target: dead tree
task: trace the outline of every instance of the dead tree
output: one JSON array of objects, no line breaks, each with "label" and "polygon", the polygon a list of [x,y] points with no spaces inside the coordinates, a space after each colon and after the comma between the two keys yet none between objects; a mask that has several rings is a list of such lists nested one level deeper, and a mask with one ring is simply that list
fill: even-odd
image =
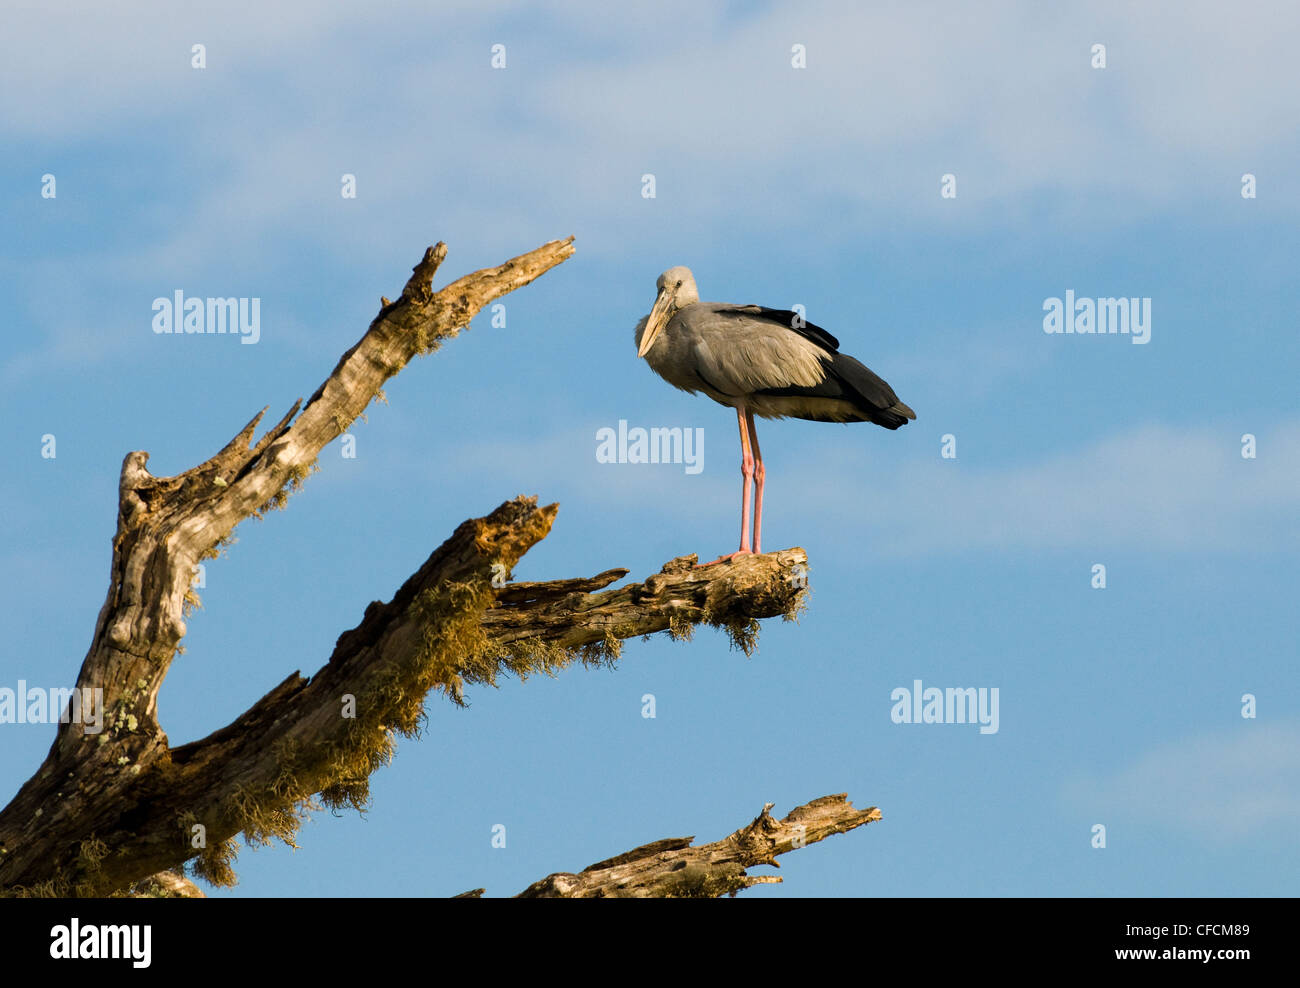
[{"label": "dead tree", "polygon": [[[295,672],[228,725],[204,738],[173,749],[156,716],[156,698],[186,631],[185,618],[197,601],[192,585],[196,563],[217,555],[240,521],[280,507],[314,469],[322,448],[342,434],[412,357],[433,352],[492,300],[527,284],[573,254],[572,238],[547,243],[498,267],[478,271],[433,292],[431,279],[447,253],[444,243],[428,249],[396,301],[382,299],[378,315],[316,392],[255,440],[264,408],[219,453],[176,477],[154,477],[143,450],[127,454],[121,472],[110,584],[76,688],[103,690],[103,732],[94,735],[73,719],[60,724],[48,757],[0,814],[0,895],[199,894],[186,873],[219,885],[233,884],[238,834],[250,844],[292,840],[305,813],[316,806],[365,808],[370,774],[393,757],[395,735],[415,736],[431,689],[460,704],[466,685],[581,663],[612,664],[624,639],[664,631],[682,639],[700,622],[726,629],[737,647],[752,651],[760,618],[795,615],[802,605],[804,552],[796,548],[699,568],[693,556],[674,560],[640,583],[604,590],[628,572],[619,568],[588,578],[493,586],[550,528],[558,508],[521,496],[461,525],[385,603],[371,602],[358,626],[341,634],[328,660],[310,680]],[[551,875],[524,895],[719,895],[768,879],[746,877],[743,869],[791,849],[795,815],[808,814],[808,842],[877,819],[876,810],[856,811],[840,797],[824,797],[778,822],[765,812],[724,850],[669,841],[641,848],[573,875]]]}]

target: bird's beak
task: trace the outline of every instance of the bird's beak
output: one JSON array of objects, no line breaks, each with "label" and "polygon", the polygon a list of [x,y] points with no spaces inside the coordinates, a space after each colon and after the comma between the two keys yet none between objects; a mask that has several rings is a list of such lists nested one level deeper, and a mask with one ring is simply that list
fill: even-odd
[{"label": "bird's beak", "polygon": [[651,347],[663,327],[668,321],[673,302],[673,294],[665,289],[660,291],[650,312],[641,340],[638,352],[638,357],[644,357]]}]

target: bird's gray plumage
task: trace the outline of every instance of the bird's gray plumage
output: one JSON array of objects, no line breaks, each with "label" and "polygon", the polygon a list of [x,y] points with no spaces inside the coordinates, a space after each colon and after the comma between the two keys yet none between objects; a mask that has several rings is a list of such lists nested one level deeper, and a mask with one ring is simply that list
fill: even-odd
[{"label": "bird's gray plumage", "polygon": [[892,430],[915,418],[913,411],[901,401],[886,382],[854,358],[839,352],[839,341],[823,328],[805,322],[794,312],[756,306],[701,302],[691,270],[678,266],[665,271],[657,281],[658,292],[650,313],[637,324],[635,335],[638,352],[660,376],[681,390],[703,393],[718,402],[736,409],[742,454],[742,504],[740,550],[721,559],[760,552],[766,472],[758,440],[754,416],[769,418],[793,417],[832,422],[870,421]]},{"label": "bird's gray plumage", "polygon": [[[885,381],[854,358],[838,351],[839,341],[823,328],[803,321],[795,312],[761,307],[699,301],[693,276],[687,267],[675,267],[661,275],[658,283],[663,310],[661,326],[644,355],[653,370],[674,386],[692,393],[699,392],[722,404],[746,410],[766,419],[790,417],[820,421],[845,422],[869,421],[895,430],[916,416]],[[640,351],[651,315],[638,322],[635,338]]]}]

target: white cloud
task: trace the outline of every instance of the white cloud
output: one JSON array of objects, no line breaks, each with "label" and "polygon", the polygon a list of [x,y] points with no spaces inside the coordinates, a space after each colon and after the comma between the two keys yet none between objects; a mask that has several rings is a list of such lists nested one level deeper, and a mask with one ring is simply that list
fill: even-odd
[{"label": "white cloud", "polygon": [[1062,451],[1035,462],[993,469],[972,465],[971,449],[959,440],[957,460],[940,460],[938,436],[927,459],[854,467],[849,458],[823,456],[782,468],[820,479],[800,495],[810,516],[868,527],[873,553],[908,557],[973,549],[1000,550],[1080,548],[1090,550],[1293,551],[1300,546],[1300,422],[1288,422],[1258,433],[1258,459],[1241,458],[1240,431],[1225,426],[1185,428],[1149,424]]},{"label": "white cloud", "polygon": [[[613,31],[595,3],[569,3],[542,13],[523,3],[488,10],[472,4],[357,9],[306,4],[264,5],[241,1],[205,12],[159,2],[139,5],[128,18],[99,4],[22,5],[7,12],[8,49],[0,63],[0,127],[12,138],[83,146],[143,127],[163,149],[213,170],[185,221],[151,248],[154,259],[248,243],[257,232],[294,230],[345,246],[379,240],[401,219],[464,243],[471,236],[499,246],[505,229],[523,244],[577,231],[586,251],[625,251],[629,223],[642,239],[713,237],[719,219],[732,223],[727,235],[815,227],[823,239],[855,238],[873,217],[902,214],[915,223],[1043,223],[1033,209],[1049,201],[1055,218],[1076,227],[1107,227],[1195,201],[1240,209],[1235,185],[1244,170],[1259,172],[1271,207],[1296,208],[1300,196],[1267,177],[1291,170],[1300,131],[1294,52],[1300,45],[1300,8],[1246,3],[1105,3],[1070,9],[1025,2],[872,6],[822,3],[745,14],[726,4],[653,4]],[[365,208],[336,210],[338,173],[358,172]],[[190,43],[207,43],[210,67],[200,74],[187,66]],[[958,174],[960,206],[937,195],[941,173]],[[644,170],[659,177],[659,198],[649,206],[637,193]],[[1088,68],[1088,49],[1095,40],[1109,44],[1109,68]],[[509,68],[487,68],[492,41],[509,42]],[[808,45],[808,69],[790,68],[790,46]]]},{"label": "white cloud", "polygon": [[1112,813],[1169,828],[1239,839],[1271,825],[1291,825],[1300,812],[1300,726],[1292,723],[1268,725],[1244,720],[1239,730],[1162,745],[1146,753],[1128,767],[1110,776],[1075,779],[1063,788],[1063,797],[1070,805],[1092,810],[1102,817]]}]

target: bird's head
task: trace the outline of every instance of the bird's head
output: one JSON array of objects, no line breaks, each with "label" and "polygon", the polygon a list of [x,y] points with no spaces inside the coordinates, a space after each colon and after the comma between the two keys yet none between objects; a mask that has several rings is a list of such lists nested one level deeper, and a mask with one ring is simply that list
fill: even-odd
[{"label": "bird's head", "polygon": [[663,328],[680,308],[700,300],[692,272],[686,266],[677,266],[669,269],[659,276],[657,283],[658,294],[646,322],[638,347],[638,357],[644,357]]}]

